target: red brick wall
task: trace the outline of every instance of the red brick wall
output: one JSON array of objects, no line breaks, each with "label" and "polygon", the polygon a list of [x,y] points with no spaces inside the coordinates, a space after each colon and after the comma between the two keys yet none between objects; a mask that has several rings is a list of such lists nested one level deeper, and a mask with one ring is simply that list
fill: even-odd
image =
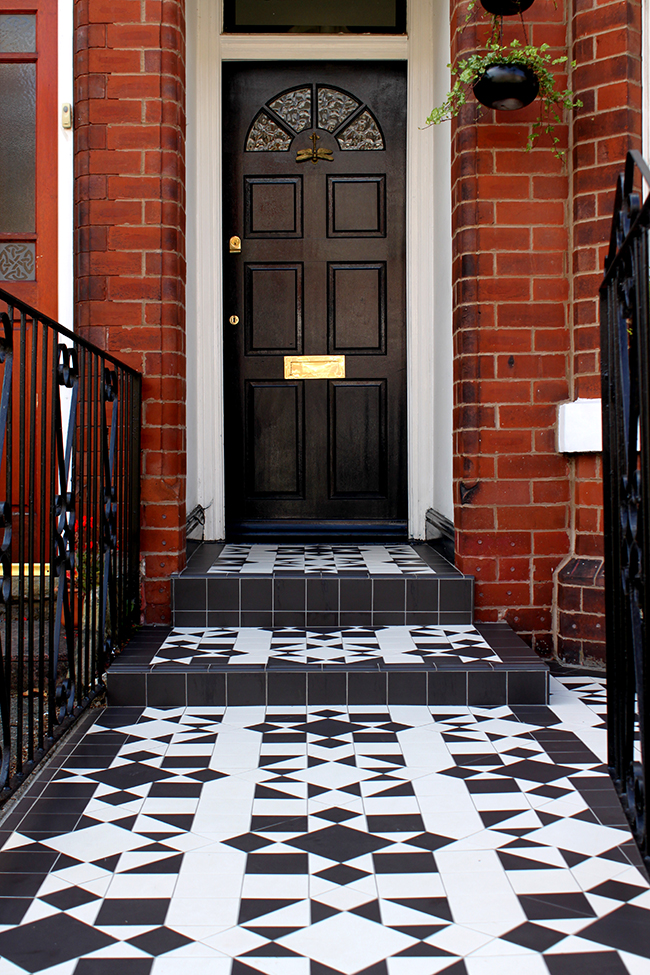
[{"label": "red brick wall", "polygon": [[[463,111],[454,129],[452,153],[455,318],[455,468],[457,565],[475,576],[477,617],[484,620],[505,619],[543,654],[552,652],[553,570],[570,550],[569,464],[555,449],[556,404],[568,398],[570,360],[568,254],[568,165],[553,156],[547,136],[529,153],[524,152],[529,129],[539,110],[536,104],[515,113],[482,111],[473,101]],[[554,56],[565,54],[567,41],[563,5],[538,2],[524,15],[533,44],[549,43]],[[482,47],[488,21],[456,35],[454,29],[464,15],[464,6],[452,15],[452,45],[468,51]],[[522,36],[521,25],[511,18],[505,22],[504,40]],[[567,146],[568,126],[556,128],[563,148]]]},{"label": "red brick wall", "polygon": [[101,347],[116,354],[143,373],[142,488],[142,550],[146,579],[143,583],[143,604],[146,621],[170,623],[170,574],[182,566],[185,556],[185,69],[185,27],[182,0],[75,0],[75,183],[77,329]]},{"label": "red brick wall", "polygon": [[[600,397],[598,294],[610,234],[615,182],[628,150],[641,147],[641,41],[640,4],[636,2],[576,0],[572,17],[573,55],[577,62],[572,82],[584,105],[575,114],[572,126],[573,145],[572,202],[572,397]],[[558,615],[557,649],[560,657],[570,663],[605,662],[604,625],[602,475],[599,455],[577,456],[571,463],[573,515],[571,557],[557,572]]]},{"label": "red brick wall", "polygon": [[[591,628],[598,645],[602,541],[600,463],[596,454],[572,458],[556,453],[556,404],[578,396],[600,396],[598,349],[598,290],[609,232],[615,180],[628,148],[638,146],[641,132],[639,6],[637,2],[574,0],[575,9],[538,2],[523,15],[533,44],[549,43],[553,57],[568,53],[578,61],[570,83],[585,105],[556,130],[565,161],[555,159],[544,136],[530,154],[522,151],[538,105],[513,113],[481,111],[472,100],[453,127],[452,155],[455,319],[455,491],[458,565],[475,576],[477,616],[485,620],[505,619],[542,653],[552,653],[558,636],[580,633],[578,658],[588,657]],[[452,2],[452,56],[483,47],[488,21],[455,32],[464,21],[466,4]],[[516,18],[505,19],[504,41],[523,36]],[[576,555],[595,559],[586,568]],[[596,591],[576,595],[575,586]],[[557,79],[565,87],[561,67]]]}]

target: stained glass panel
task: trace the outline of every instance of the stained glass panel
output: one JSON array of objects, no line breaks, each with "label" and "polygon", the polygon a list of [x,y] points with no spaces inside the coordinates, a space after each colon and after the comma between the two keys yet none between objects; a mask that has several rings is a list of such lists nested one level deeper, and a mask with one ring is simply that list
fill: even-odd
[{"label": "stained glass panel", "polygon": [[406,32],[406,0],[224,0],[224,28],[225,32],[368,33],[398,34]]}]

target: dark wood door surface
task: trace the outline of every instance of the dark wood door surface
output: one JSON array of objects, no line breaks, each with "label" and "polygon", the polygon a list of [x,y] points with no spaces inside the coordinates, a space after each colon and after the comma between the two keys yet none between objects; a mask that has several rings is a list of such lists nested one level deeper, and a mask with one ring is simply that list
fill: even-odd
[{"label": "dark wood door surface", "polygon": [[[314,526],[405,531],[406,511],[405,164],[406,80],[403,63],[295,63],[288,64],[228,64],[224,66],[224,342],[226,521],[231,536],[274,526],[278,530]],[[345,355],[345,378],[305,379],[285,378],[284,358],[290,355]],[[229,238],[241,238],[241,253],[230,253]]]}]

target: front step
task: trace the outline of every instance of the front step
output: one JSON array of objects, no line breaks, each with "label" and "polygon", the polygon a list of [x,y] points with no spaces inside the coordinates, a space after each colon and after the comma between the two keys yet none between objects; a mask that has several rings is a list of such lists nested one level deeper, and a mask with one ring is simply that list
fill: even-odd
[{"label": "front step", "polygon": [[437,706],[541,705],[548,702],[548,668],[505,623],[474,626],[397,626],[306,629],[249,627],[223,628],[187,627],[169,631],[145,627],[119,656],[107,674],[109,704],[113,705],[142,706],[365,705],[403,704]]},{"label": "front step", "polygon": [[311,627],[465,625],[473,623],[473,577],[465,576],[427,544],[324,544],[302,545],[204,543],[195,551],[182,573],[172,579],[173,625],[197,627]]}]

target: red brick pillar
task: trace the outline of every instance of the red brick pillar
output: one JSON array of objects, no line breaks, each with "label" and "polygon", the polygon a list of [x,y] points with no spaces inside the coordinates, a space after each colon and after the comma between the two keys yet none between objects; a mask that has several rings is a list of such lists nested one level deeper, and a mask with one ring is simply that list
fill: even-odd
[{"label": "red brick pillar", "polygon": [[185,29],[183,0],[75,0],[76,255],[77,327],[82,334],[143,372],[142,489],[142,521],[141,550],[145,568],[143,587],[144,618],[149,622],[170,623],[170,575],[184,564],[185,550]]},{"label": "red brick pillar", "polygon": [[[600,398],[598,292],[609,242],[616,178],[623,168],[627,150],[641,148],[641,53],[640,4],[637,0],[576,0],[572,21],[573,57],[578,61],[573,76],[574,88],[585,105],[575,113],[573,123],[572,238],[572,398]],[[573,513],[572,550],[557,574],[558,626],[558,655],[570,664],[604,661],[605,649],[603,562],[602,474],[599,454],[584,454],[571,460]]]},{"label": "red brick pillar", "polygon": [[[567,399],[570,356],[568,328],[568,166],[552,154],[550,139],[544,135],[530,153],[524,151],[530,128],[539,111],[539,102],[517,112],[490,112],[471,99],[452,130],[452,185],[455,387],[454,426],[455,448],[454,482],[457,566],[476,577],[476,616],[482,620],[505,619],[543,655],[552,652],[553,571],[569,551],[570,520],[567,461],[555,449],[556,404]],[[548,43],[554,57],[567,53],[566,17],[562,0],[557,4],[537,3],[523,15],[534,44]],[[452,53],[482,49],[490,23],[479,18],[477,27],[455,32],[464,21],[466,5],[452,2]],[[504,21],[504,42],[523,35],[518,17]],[[560,148],[567,148],[568,125],[556,128]],[[566,79],[558,67],[559,83],[565,88]]]}]

